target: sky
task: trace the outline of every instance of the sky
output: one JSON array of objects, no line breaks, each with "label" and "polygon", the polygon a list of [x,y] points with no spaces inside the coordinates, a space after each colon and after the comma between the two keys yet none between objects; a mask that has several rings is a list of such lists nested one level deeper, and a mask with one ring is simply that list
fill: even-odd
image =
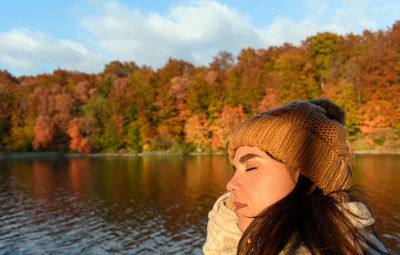
[{"label": "sky", "polygon": [[88,73],[101,73],[106,64],[114,60],[135,62],[139,66],[149,66],[156,70],[165,65],[169,58],[181,59],[199,66],[203,65],[207,66],[220,51],[227,51],[237,56],[243,48],[251,47],[255,49],[281,45],[286,42],[298,45],[309,36],[326,31],[344,35],[351,33],[359,34],[366,29],[373,31],[385,30],[391,27],[396,20],[400,20],[400,0],[282,0],[278,1],[266,0],[262,1],[250,0],[131,0],[16,0],[3,2],[0,11],[0,70],[6,70],[15,76],[51,73],[58,68]]}]

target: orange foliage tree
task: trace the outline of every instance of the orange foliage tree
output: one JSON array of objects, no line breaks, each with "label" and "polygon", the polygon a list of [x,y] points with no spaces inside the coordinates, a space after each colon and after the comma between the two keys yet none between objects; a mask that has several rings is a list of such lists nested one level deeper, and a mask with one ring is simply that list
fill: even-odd
[{"label": "orange foliage tree", "polygon": [[55,133],[55,124],[53,120],[50,117],[41,115],[36,119],[36,121],[34,129],[35,137],[32,143],[33,149],[36,150],[45,149],[49,149],[51,146],[53,141],[53,137]]},{"label": "orange foliage tree", "polygon": [[328,97],[344,108],[347,114],[346,127],[352,140],[365,139],[375,146],[400,150],[400,20],[385,31],[366,31],[358,35],[350,34],[343,36],[325,32],[308,37],[298,46],[287,44],[266,49],[244,48],[235,59],[232,54],[223,51],[217,54],[208,66],[196,66],[183,60],[169,59],[164,66],[156,70],[145,66],[139,67],[133,62],[113,61],[106,65],[103,72],[93,75],[57,69],[51,74],[14,77],[6,71],[0,71],[0,150],[12,151],[47,150],[88,152],[97,151],[189,150],[199,151],[210,150],[224,150],[234,129],[247,117],[262,112],[293,100],[305,100],[321,97]]}]

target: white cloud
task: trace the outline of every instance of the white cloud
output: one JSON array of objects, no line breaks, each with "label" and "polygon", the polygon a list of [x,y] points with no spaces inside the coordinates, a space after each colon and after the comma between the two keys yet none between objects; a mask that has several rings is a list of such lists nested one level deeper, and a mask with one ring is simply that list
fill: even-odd
[{"label": "white cloud", "polygon": [[97,46],[110,54],[115,59],[126,61],[134,61],[140,65],[145,64],[157,68],[163,66],[169,57],[186,60],[197,65],[207,65],[218,52],[222,50],[229,51],[235,55],[239,53],[241,49],[248,47],[259,48],[266,48],[273,45],[280,45],[287,42],[299,45],[302,40],[319,32],[327,31],[342,34],[352,32],[359,33],[364,29],[374,29],[378,27],[374,20],[369,19],[369,13],[371,6],[367,4],[360,4],[359,0],[342,1],[338,6],[331,6],[335,3],[325,1],[305,0],[303,4],[299,5],[304,13],[302,19],[296,20],[286,17],[276,16],[271,23],[264,28],[257,28],[252,26],[248,18],[231,8],[216,1],[190,1],[170,8],[166,16],[158,13],[143,14],[139,9],[132,9],[118,2],[97,2],[101,15],[85,18],[82,22],[82,26],[97,39]]},{"label": "white cloud", "polygon": [[27,29],[14,29],[8,32],[4,32],[0,33],[0,63],[7,67],[20,70],[25,74],[34,74],[51,71],[56,68],[61,68],[71,70],[77,70],[87,72],[98,72],[102,70],[103,66],[106,62],[105,58],[99,54],[93,53],[81,44],[68,40],[55,40],[48,35],[42,32],[34,32]]},{"label": "white cloud", "polygon": [[268,45],[280,45],[287,42],[297,45],[308,37],[314,35],[318,32],[332,32],[342,34],[349,32],[346,28],[336,24],[321,25],[310,19],[305,19],[300,22],[296,22],[290,19],[279,17],[274,19],[272,23],[263,31],[259,31],[263,34],[265,39]]},{"label": "white cloud", "polygon": [[[97,0],[86,0],[97,14],[86,14],[77,29],[83,42],[54,38],[42,32],[23,29],[14,29],[7,32],[0,32],[0,67],[12,68],[26,74],[36,74],[42,72],[50,72],[56,68],[60,68],[88,72],[101,72],[105,64],[111,60],[133,61],[140,65],[148,65],[154,68],[162,67],[170,57],[185,60],[197,65],[207,65],[220,50],[232,52],[235,56],[241,49],[249,47],[258,48],[281,45],[286,42],[298,45],[309,36],[325,31],[343,34],[351,32],[360,33],[365,29],[378,29],[380,20],[394,18],[400,11],[400,2],[372,0],[339,0],[335,1],[311,0],[296,1],[302,13],[301,17],[276,15],[270,23],[261,28],[252,25],[249,18],[236,10],[214,0],[187,0],[169,8],[165,14],[157,13],[144,13],[138,9],[133,9],[117,1]],[[91,45],[90,49],[85,45]]]},{"label": "white cloud", "polygon": [[83,26],[98,39],[98,45],[117,59],[129,61],[134,61],[140,65],[145,64],[160,68],[171,57],[186,60],[195,64],[208,64],[219,50],[225,50],[235,53],[246,47],[266,47],[265,40],[259,32],[251,26],[249,22],[235,11],[215,1],[199,1],[190,6],[186,5],[171,7],[166,17],[156,13],[145,15],[138,10],[130,10],[125,6],[116,2],[112,2],[102,6],[104,16],[87,18],[83,20]]},{"label": "white cloud", "polygon": [[338,0],[334,2],[328,1],[304,0],[303,19],[299,20],[295,20],[285,17],[275,17],[272,23],[268,25],[265,29],[260,31],[269,45],[280,45],[287,42],[297,45],[308,37],[314,35],[319,32],[331,32],[343,35],[350,33],[362,33],[363,30],[367,29],[375,31],[379,29],[378,20],[386,15],[392,17],[396,17],[395,13],[400,10],[400,2],[397,3],[388,1],[384,2],[377,0]]}]

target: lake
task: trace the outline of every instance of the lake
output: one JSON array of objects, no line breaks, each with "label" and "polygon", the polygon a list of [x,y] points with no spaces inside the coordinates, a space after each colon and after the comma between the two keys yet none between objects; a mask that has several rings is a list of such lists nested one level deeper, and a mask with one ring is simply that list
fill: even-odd
[{"label": "lake", "polygon": [[[57,157],[46,159],[0,159],[0,254],[173,254],[202,254],[201,249],[206,237],[207,215],[217,197],[224,193],[226,183],[233,175],[232,169],[225,155],[211,155],[207,156],[154,156],[132,157],[87,157],[71,158]],[[353,173],[353,183],[365,191],[374,203],[372,210],[379,221],[378,230],[383,233],[382,240],[386,247],[400,254],[400,155],[357,155],[355,169]]]}]

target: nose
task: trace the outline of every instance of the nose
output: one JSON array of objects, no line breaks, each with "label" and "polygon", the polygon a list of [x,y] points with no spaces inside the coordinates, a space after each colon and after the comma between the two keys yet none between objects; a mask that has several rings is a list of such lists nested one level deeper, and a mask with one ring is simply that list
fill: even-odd
[{"label": "nose", "polygon": [[229,192],[233,192],[235,191],[240,187],[240,183],[239,179],[240,179],[237,173],[237,171],[232,177],[228,183],[226,185],[226,190],[231,191]]}]

